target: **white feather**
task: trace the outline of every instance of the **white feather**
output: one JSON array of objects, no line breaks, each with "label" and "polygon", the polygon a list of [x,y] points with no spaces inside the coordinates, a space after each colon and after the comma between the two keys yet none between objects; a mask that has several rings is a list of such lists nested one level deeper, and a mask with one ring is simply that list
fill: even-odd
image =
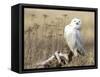
[{"label": "white feather", "polygon": [[76,18],[75,18],[73,19],[72,19],[71,23],[69,25],[65,26],[64,33],[64,37],[66,42],[70,49],[74,54],[76,57],[78,55],[77,51],[79,51],[79,53],[84,54],[84,50],[85,51],[83,47],[80,33],[81,23],[80,19]]}]

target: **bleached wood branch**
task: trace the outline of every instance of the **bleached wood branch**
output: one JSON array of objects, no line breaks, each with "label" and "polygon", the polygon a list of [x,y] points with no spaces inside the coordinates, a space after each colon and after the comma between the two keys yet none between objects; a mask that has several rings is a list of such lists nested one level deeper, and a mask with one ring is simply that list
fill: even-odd
[{"label": "bleached wood branch", "polygon": [[64,60],[67,65],[69,60],[68,54],[59,53],[60,58],[61,57],[64,57],[66,59]]},{"label": "bleached wood branch", "polygon": [[43,67],[55,58],[55,56],[53,55],[46,60],[42,62],[36,64],[37,68],[39,66],[43,66]]},{"label": "bleached wood branch", "polygon": [[53,54],[51,57],[39,64],[44,65],[53,60],[55,57]]},{"label": "bleached wood branch", "polygon": [[54,54],[58,62],[58,63],[62,63],[61,62],[60,56],[58,51],[56,51],[55,54]]},{"label": "bleached wood branch", "polygon": [[68,63],[68,59],[69,61],[68,54],[66,54],[56,51],[53,55],[46,60],[40,63],[36,64],[38,66],[43,66],[47,65],[51,60],[52,62],[55,57],[59,65],[60,64],[62,63],[61,57],[64,57],[64,60],[67,65]]}]

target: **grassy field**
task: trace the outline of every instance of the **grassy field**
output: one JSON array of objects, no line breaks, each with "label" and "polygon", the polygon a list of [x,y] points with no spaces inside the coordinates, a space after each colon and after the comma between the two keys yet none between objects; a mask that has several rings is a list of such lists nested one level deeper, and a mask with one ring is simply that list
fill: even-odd
[{"label": "grassy field", "polygon": [[94,32],[94,13],[92,12],[77,11],[73,11],[55,10],[51,10],[35,9],[31,9],[28,8],[24,9],[24,49],[25,47],[24,56],[24,67],[25,69],[29,69],[36,68],[36,64],[45,60],[49,58],[57,50],[62,52],[67,53],[70,51],[67,46],[64,39],[64,27],[68,24],[69,24],[71,20],[75,17],[77,17],[81,19],[82,23],[81,33],[83,37],[84,47],[86,50],[86,55],[84,56],[79,55],[78,57],[72,57],[72,59],[67,65],[61,66],[64,67],[77,66],[94,65]]}]

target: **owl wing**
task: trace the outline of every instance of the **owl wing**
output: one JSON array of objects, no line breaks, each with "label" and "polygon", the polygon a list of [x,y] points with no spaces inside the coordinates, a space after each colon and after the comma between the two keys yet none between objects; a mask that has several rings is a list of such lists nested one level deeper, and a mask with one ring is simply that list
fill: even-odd
[{"label": "owl wing", "polygon": [[65,39],[66,44],[67,44],[71,51],[73,51],[75,47],[75,43],[76,39],[75,36],[76,38],[75,31],[73,29],[67,26],[68,27],[65,27],[64,37]]},{"label": "owl wing", "polygon": [[78,51],[81,55],[85,55],[85,49],[84,49],[82,40],[79,30],[76,30],[76,46]]}]

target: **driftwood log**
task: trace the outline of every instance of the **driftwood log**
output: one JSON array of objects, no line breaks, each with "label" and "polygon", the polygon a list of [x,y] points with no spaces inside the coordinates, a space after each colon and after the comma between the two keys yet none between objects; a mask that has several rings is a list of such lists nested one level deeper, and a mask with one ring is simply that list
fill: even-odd
[{"label": "driftwood log", "polygon": [[68,54],[63,53],[58,51],[56,51],[53,55],[46,60],[37,64],[36,65],[37,68],[42,68],[55,67],[61,67],[63,65],[68,64],[69,59]]}]

